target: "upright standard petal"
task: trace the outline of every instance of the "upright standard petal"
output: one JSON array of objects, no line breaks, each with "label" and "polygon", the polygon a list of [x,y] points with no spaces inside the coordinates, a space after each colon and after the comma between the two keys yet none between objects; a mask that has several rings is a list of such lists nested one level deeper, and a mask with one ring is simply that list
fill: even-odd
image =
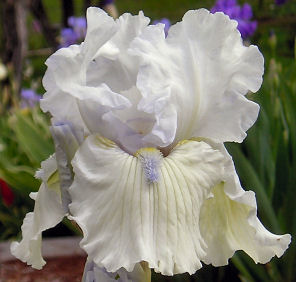
[{"label": "upright standard petal", "polygon": [[[131,41],[142,33],[149,23],[149,19],[144,16],[142,12],[135,16],[125,14],[115,21],[103,11],[97,8],[89,8],[87,14],[88,27],[85,40],[80,46],[76,45],[60,49],[46,61],[48,68],[43,80],[44,86],[47,92],[41,102],[42,109],[51,113],[54,121],[71,121],[75,126],[83,128],[86,133],[97,133],[113,140],[125,148],[125,141],[132,135],[139,139],[137,146],[131,150],[127,147],[127,151],[136,151],[143,141],[145,134],[137,132],[126,120],[126,112],[133,112],[135,120],[139,120],[144,115],[149,116],[134,109],[134,100],[137,101],[141,98],[141,94],[138,90],[134,92],[137,78],[139,62],[138,58],[129,54],[127,50]],[[137,93],[137,98],[130,100],[129,92]],[[115,128],[120,128],[120,140],[113,129]],[[154,116],[148,120],[155,122]]]},{"label": "upright standard petal", "polygon": [[[47,92],[44,96],[40,103],[42,110],[50,112],[55,120],[71,121],[75,126],[84,128],[85,132],[89,132],[90,130],[81,113],[81,109],[84,100],[88,104],[96,105],[95,110],[102,114],[111,109],[116,109],[128,106],[128,100],[117,93],[115,93],[106,85],[104,80],[97,77],[100,82],[96,88],[87,83],[87,70],[94,57],[97,52],[115,33],[118,29],[113,19],[102,10],[97,8],[89,8],[87,14],[87,20],[88,26],[85,41],[80,45],[73,45],[67,48],[60,49],[49,58],[47,59],[46,64],[48,68],[43,79],[44,86]],[[94,118],[97,118],[94,112]]]},{"label": "upright standard petal", "polygon": [[45,263],[41,253],[41,244],[42,232],[57,225],[62,220],[65,215],[61,200],[60,188],[58,175],[56,171],[56,161],[54,155],[42,163],[42,168],[37,174],[43,181],[38,192],[38,193],[31,195],[35,200],[34,212],[27,213],[22,226],[22,233],[23,239],[19,242],[13,242],[11,245],[11,253],[19,259],[37,269],[41,269]]},{"label": "upright standard petal", "polygon": [[90,132],[93,128],[89,120],[93,120],[97,121],[97,117],[101,118],[103,114],[112,109],[121,109],[130,106],[130,102],[120,94],[113,92],[102,80],[99,86],[86,85],[85,79],[86,71],[83,70],[82,65],[85,59],[82,55],[81,46],[74,45],[68,48],[63,48],[59,50],[46,61],[48,68],[43,79],[44,86],[47,91],[40,103],[41,108],[44,112],[49,111],[53,117],[55,121],[69,121],[77,127],[83,128],[85,132]]},{"label": "upright standard petal", "polygon": [[[138,56],[142,62],[140,67],[137,85],[145,97],[141,103],[142,108],[157,106],[157,98],[160,92],[169,91],[170,95],[167,105],[172,105],[177,113],[177,129],[175,142],[192,137],[203,137],[210,138],[219,142],[232,141],[240,142],[247,136],[245,132],[254,122],[257,118],[259,106],[251,101],[247,100],[244,96],[249,90],[254,92],[258,90],[262,82],[263,66],[263,57],[256,46],[245,47],[237,29],[237,23],[222,13],[211,14],[204,9],[190,11],[185,14],[182,21],[171,27],[167,38],[165,38],[162,26],[156,26],[145,30],[142,35],[135,39],[131,45],[130,52]],[[166,112],[168,107],[164,107],[161,111]]]},{"label": "upright standard petal", "polygon": [[[160,160],[156,149],[142,149],[139,153],[138,157],[127,154],[111,141],[94,136],[89,136],[77,152],[72,162],[75,174],[74,182],[70,188],[72,203],[69,207],[73,218],[82,229],[84,236],[80,244],[86,251],[92,261],[100,267],[104,267],[109,272],[115,272],[122,267],[131,272],[137,262],[147,261],[150,268],[167,275],[186,272],[193,273],[202,266],[200,261],[206,254],[204,241],[201,236],[199,228],[199,216],[201,205],[211,194],[211,189],[223,179],[223,155],[204,142],[186,141],[176,146],[168,156]],[[159,171],[159,178],[152,182],[147,177],[146,169],[157,164]],[[148,156],[150,151],[151,154],[157,153],[156,162],[146,166],[142,159]],[[145,155],[142,150],[147,150]]]},{"label": "upright standard petal", "polygon": [[112,17],[108,16],[108,15],[104,10],[93,7],[87,8],[87,31],[85,39],[82,46],[82,51],[85,64],[81,67],[87,67],[87,65],[93,58],[97,52],[99,48],[101,48],[116,32],[116,28],[115,23]]},{"label": "upright standard petal", "polygon": [[275,255],[278,257],[282,256],[290,243],[292,237],[288,234],[282,235],[275,235],[266,230],[257,217],[257,206],[254,192],[250,191],[244,191],[241,186],[231,158],[225,149],[223,145],[211,143],[213,147],[219,150],[225,157],[227,161],[225,169],[226,175],[224,182],[216,186],[213,190],[213,196],[205,201],[201,209],[200,222],[201,233],[207,246],[206,251],[206,255],[203,261],[208,264],[212,264],[215,266],[220,266],[228,264],[228,259],[231,258],[236,250],[242,250],[248,254],[256,263],[267,263]]}]

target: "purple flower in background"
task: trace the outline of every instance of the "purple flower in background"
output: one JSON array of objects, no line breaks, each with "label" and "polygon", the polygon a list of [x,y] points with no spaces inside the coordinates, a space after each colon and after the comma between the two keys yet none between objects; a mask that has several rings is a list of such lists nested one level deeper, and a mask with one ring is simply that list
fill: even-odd
[{"label": "purple flower in background", "polygon": [[69,27],[67,28],[63,28],[61,31],[61,43],[60,47],[67,47],[71,45],[76,43],[84,38],[86,33],[86,19],[82,17],[70,17],[68,20]]},{"label": "purple flower in background", "polygon": [[169,28],[170,28],[171,24],[170,20],[166,18],[161,18],[163,19],[153,21],[152,24],[156,24],[161,23],[165,25],[164,30],[166,36],[167,36]]},{"label": "purple flower in background", "polygon": [[246,2],[243,6],[239,6],[236,1],[237,0],[218,0],[215,5],[211,10],[212,13],[219,12],[223,12],[229,16],[232,19],[236,20],[238,23],[238,29],[244,39],[252,35],[255,31],[257,27],[257,22],[255,21],[251,21],[251,19],[253,15],[251,6],[247,3]]},{"label": "purple flower in background", "polygon": [[286,3],[288,1],[286,0],[275,0],[275,4],[277,5],[281,5]]},{"label": "purple flower in background", "polygon": [[63,28],[61,31],[61,43],[60,47],[67,47],[71,45],[76,43],[78,39],[78,37],[74,30],[71,28]]},{"label": "purple flower in background", "polygon": [[83,17],[73,17],[73,16],[68,19],[68,24],[74,31],[77,35],[79,39],[83,39],[85,37],[86,33],[86,26],[87,28],[86,19]]},{"label": "purple flower in background", "polygon": [[38,103],[41,98],[41,96],[37,94],[34,90],[30,89],[22,89],[21,92],[21,107],[24,108],[29,107],[29,108],[33,107]]}]

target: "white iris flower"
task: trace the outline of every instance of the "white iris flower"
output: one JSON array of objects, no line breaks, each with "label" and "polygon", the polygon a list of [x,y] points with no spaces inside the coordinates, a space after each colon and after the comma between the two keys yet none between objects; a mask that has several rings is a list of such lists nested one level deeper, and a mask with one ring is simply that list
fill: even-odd
[{"label": "white iris flower", "polygon": [[[226,265],[236,250],[243,250],[257,262],[266,263],[275,255],[280,257],[288,247],[291,239],[290,235],[274,235],[266,230],[256,216],[257,207],[254,193],[242,189],[231,158],[222,144],[227,141],[243,142],[247,131],[257,119],[259,106],[245,97],[248,91],[256,92],[261,87],[263,71],[263,57],[256,46],[245,47],[237,28],[237,23],[222,13],[212,14],[204,9],[186,12],[182,21],[171,27],[166,38],[163,24],[149,25],[149,20],[141,12],[136,16],[125,14],[115,21],[99,8],[89,8],[87,12],[88,27],[85,40],[82,44],[60,49],[46,61],[48,68],[43,81],[47,92],[41,102],[42,110],[50,112],[53,117],[52,132],[56,147],[56,154],[42,164],[42,170],[38,173],[43,182],[37,195],[34,212],[27,215],[22,228],[23,238],[20,243],[13,242],[11,249],[14,255],[36,268],[41,268],[44,263],[40,251],[42,231],[55,225],[66,215],[75,220],[84,233],[81,246],[87,253],[89,262],[83,278],[112,273],[108,281],[117,273],[124,281],[123,276],[130,277],[126,272],[134,272],[144,264],[165,275],[172,275],[187,272],[192,274],[202,267],[202,262],[216,266]],[[143,282],[143,278],[127,278]]]}]

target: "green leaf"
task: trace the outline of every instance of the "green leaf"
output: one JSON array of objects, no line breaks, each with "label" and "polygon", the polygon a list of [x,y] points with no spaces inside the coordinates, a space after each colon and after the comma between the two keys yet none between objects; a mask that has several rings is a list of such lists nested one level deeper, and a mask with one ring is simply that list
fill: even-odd
[{"label": "green leaf", "polygon": [[44,160],[53,153],[54,149],[52,142],[49,141],[47,137],[45,137],[43,131],[39,128],[35,126],[30,117],[25,115],[21,113],[17,113],[10,121],[10,122],[15,133],[21,150],[23,150],[31,161],[36,164],[40,164],[40,162]]}]

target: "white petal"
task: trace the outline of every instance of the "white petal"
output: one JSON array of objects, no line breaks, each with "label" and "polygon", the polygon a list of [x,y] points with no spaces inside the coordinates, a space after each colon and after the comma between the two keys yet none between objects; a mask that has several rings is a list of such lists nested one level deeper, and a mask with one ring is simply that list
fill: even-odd
[{"label": "white petal", "polygon": [[123,268],[114,273],[107,272],[105,268],[98,267],[94,262],[88,259],[85,266],[82,282],[139,282],[151,282],[151,270],[147,267],[147,263],[137,263],[134,268],[133,272],[128,272]]},{"label": "white petal", "polygon": [[89,260],[88,259],[85,265],[82,281],[83,282],[115,282],[115,275],[112,274],[114,273],[109,273],[103,268],[101,268],[95,265],[93,261]]},{"label": "white petal", "polygon": [[101,83],[106,83],[111,90],[117,93],[121,93],[135,86],[138,69],[138,59],[133,56],[130,56],[127,52],[130,42],[141,33],[144,28],[148,25],[149,19],[145,17],[141,11],[139,15],[133,16],[130,14],[124,14],[117,19],[115,24],[117,31],[111,39],[100,48],[97,48],[97,52],[87,67],[86,80],[86,85],[98,87]]},{"label": "white petal", "polygon": [[147,114],[143,112],[138,111],[137,108],[138,101],[140,98],[140,94],[136,87],[133,87],[127,91],[123,91],[123,94],[128,98],[132,105],[129,108],[118,110],[104,114],[101,126],[105,126],[102,132],[106,133],[105,137],[121,145],[121,146],[126,152],[130,152],[132,153],[144,146],[143,137],[150,129],[154,122],[154,117]]},{"label": "white petal", "polygon": [[87,67],[87,65],[93,58],[97,52],[99,48],[100,48],[113,36],[116,31],[116,27],[113,18],[108,15],[104,10],[95,7],[91,7],[87,9],[87,32],[85,40],[82,47],[82,51],[84,58],[85,64],[82,66]]},{"label": "white petal", "polygon": [[95,136],[89,136],[77,152],[72,162],[75,174],[74,182],[70,188],[72,202],[70,209],[73,218],[83,230],[84,236],[81,245],[96,264],[110,272],[115,272],[122,267],[131,272],[137,262],[145,261],[158,272],[169,275],[186,272],[193,273],[201,267],[201,259],[205,256],[204,243],[199,230],[199,211],[204,200],[210,196],[210,191],[223,177],[223,155],[203,142],[189,141],[179,145],[163,160],[160,169],[160,176],[158,182],[151,184],[147,181],[141,160],[124,152],[112,142]]},{"label": "white petal", "polygon": [[[237,22],[230,20],[228,16],[221,13],[211,14],[204,9],[190,11],[185,14],[182,21],[171,27],[167,38],[165,38],[162,26],[153,26],[133,41],[130,52],[140,57],[142,61],[137,84],[144,96],[142,107],[153,104],[160,92],[170,91],[169,103],[173,105],[177,113],[177,129],[175,142],[192,137],[206,137],[220,142],[231,141],[242,141],[246,135],[245,131],[253,124],[257,117],[259,106],[243,97],[250,90],[254,92],[258,90],[262,82],[263,66],[263,58],[257,47],[253,46],[245,47],[236,28]],[[165,106],[162,111],[167,111]]]},{"label": "white petal", "polygon": [[279,257],[285,252],[291,240],[290,234],[282,235],[275,235],[266,230],[257,217],[257,209],[255,195],[252,191],[244,191],[240,185],[232,160],[222,145],[216,145],[215,147],[221,151],[228,160],[226,171],[228,175],[224,183],[216,186],[213,190],[213,197],[208,199],[204,202],[201,210],[200,223],[201,233],[207,245],[206,256],[203,260],[205,263],[219,266],[227,264],[229,258],[231,258],[236,250],[243,250],[257,263],[266,263],[275,255]]},{"label": "white petal", "polygon": [[119,93],[130,88],[135,85],[136,78],[138,67],[138,59],[130,56],[126,52],[131,40],[140,34],[144,28],[148,25],[149,21],[141,12],[138,16],[133,16],[130,14],[125,14],[116,20],[117,33],[107,42],[102,47],[97,49],[97,52],[89,64],[87,69],[86,80],[87,85],[96,86],[103,82],[107,84],[113,91]]},{"label": "white petal", "polygon": [[[88,27],[85,42],[79,46],[74,44],[68,48],[61,48],[46,61],[48,68],[43,80],[44,87],[47,91],[40,103],[43,111],[49,111],[52,115],[54,121],[69,121],[77,127],[83,128],[86,133],[98,133],[111,139],[125,147],[125,140],[129,140],[127,145],[132,146],[131,139],[125,137],[133,135],[140,142],[133,141],[138,145],[130,151],[136,151],[142,144],[144,133],[139,134],[123,117],[125,112],[134,113],[133,119],[138,120],[142,115],[150,116],[146,113],[139,114],[135,106],[139,103],[134,104],[125,95],[131,89],[135,89],[139,63],[137,58],[128,54],[127,50],[131,41],[141,33],[149,23],[149,19],[145,17],[141,11],[136,17],[129,14],[122,15],[116,22],[104,12],[97,8],[89,8],[87,14]],[[121,133],[117,134],[116,128],[120,128]],[[141,99],[141,95],[137,89],[137,94]],[[155,121],[154,117],[148,121]],[[119,111],[124,112],[119,115]]]},{"label": "white petal", "polygon": [[94,58],[95,60],[88,65],[87,76],[87,84],[93,85],[97,85],[103,80],[112,90],[118,93],[122,91],[130,89],[133,86],[135,86],[138,69],[138,59],[133,56],[130,56],[127,52],[130,42],[141,33],[144,28],[148,25],[149,19],[144,16],[140,11],[139,15],[133,16],[130,14],[124,14],[116,20],[116,25],[118,32],[103,46],[98,51]]},{"label": "white petal", "polygon": [[[22,233],[23,239],[19,242],[13,242],[11,245],[11,253],[19,259],[37,269],[41,269],[45,263],[42,257],[41,250],[41,235],[44,230],[51,228],[58,224],[62,220],[65,215],[62,205],[58,178],[56,173],[50,175],[50,170],[52,167],[51,163],[54,158],[54,156],[47,161],[43,162],[42,173],[41,175],[44,181],[40,187],[35,202],[34,212],[27,213],[22,226]],[[50,169],[47,170],[48,166]]]},{"label": "white petal", "polygon": [[44,95],[40,102],[41,109],[45,112],[49,111],[56,120],[70,121],[78,127],[84,128],[85,132],[89,131],[82,118],[75,98],[68,93],[68,89],[66,85],[72,80],[77,84],[77,82],[81,81],[80,74],[80,68],[82,63],[82,59],[80,55],[81,50],[81,46],[73,45],[69,47],[60,49],[50,57],[46,62],[48,68],[43,78],[43,85],[47,92]]},{"label": "white petal", "polygon": [[[49,111],[56,120],[71,121],[75,126],[84,128],[85,132],[99,132],[100,128],[98,125],[98,117],[100,120],[103,114],[113,109],[122,109],[130,106],[130,102],[123,96],[112,91],[106,84],[102,83],[98,87],[86,86],[82,86],[81,77],[74,77],[67,79],[64,73],[67,68],[73,69],[73,73],[78,73],[80,70],[80,66],[72,66],[69,62],[69,58],[65,56],[59,56],[54,54],[47,60],[51,62],[51,66],[48,62],[48,69],[44,77],[45,81],[49,80],[49,78],[54,72],[54,79],[51,79],[50,88],[46,88],[48,84],[44,83],[47,92],[41,100],[40,105],[44,112]],[[71,61],[75,61],[75,58],[71,58]],[[55,83],[54,87],[51,86]]]},{"label": "white petal", "polygon": [[[59,50],[46,60],[46,64],[48,68],[44,77],[43,82],[44,86],[47,91],[40,103],[41,107],[44,112],[49,111],[53,116],[55,120],[71,121],[75,126],[84,128],[85,132],[92,130],[88,120],[84,120],[83,112],[89,110],[89,104],[94,104],[93,110],[98,111],[102,114],[111,109],[116,109],[128,106],[129,101],[117,93],[113,93],[102,79],[97,87],[86,84],[87,76],[87,69],[93,58],[97,52],[113,35],[116,31],[115,21],[102,10],[97,8],[89,8],[87,14],[88,27],[85,41],[81,46],[73,45],[67,48],[63,48]],[[92,116],[95,120],[98,114],[94,111]],[[85,108],[82,100],[86,103]]]},{"label": "white petal", "polygon": [[82,142],[84,138],[84,134],[82,129],[77,129],[72,125],[68,123],[59,123],[61,124],[51,126],[50,129],[55,145],[57,168],[59,176],[62,202],[65,212],[68,212],[68,206],[71,201],[70,196],[68,190],[73,181],[73,174],[72,169],[71,162],[79,146]]},{"label": "white petal", "polygon": [[[170,82],[162,76],[171,72],[175,69],[174,54],[171,49],[167,46],[164,40],[165,37],[163,29],[163,25],[153,25],[144,30],[142,34],[131,43],[130,54],[138,54],[143,61],[140,67],[137,79],[137,87],[141,92],[143,98],[138,105],[138,109],[147,113],[154,114],[157,121],[150,134],[144,139],[151,143],[152,141],[155,146],[164,147],[172,143],[174,140],[177,128],[177,114],[175,105],[171,104],[174,100],[172,99],[171,90],[173,81]],[[178,80],[177,76],[173,79]],[[186,96],[182,97],[186,99]]]},{"label": "white petal", "polygon": [[51,155],[49,158],[44,161],[41,162],[41,168],[37,170],[35,174],[35,178],[39,179],[43,182],[47,182],[47,181],[54,172],[56,171],[57,167],[56,159],[55,155]]},{"label": "white petal", "polygon": [[[152,110],[147,109],[143,110],[140,106],[141,94],[135,86],[130,89],[121,93],[128,98],[132,105],[131,107],[110,112],[105,114],[101,123],[100,126],[105,128],[100,131],[105,133],[105,137],[112,140],[118,144],[128,152],[134,153],[141,148],[145,147],[158,146],[160,147],[164,144],[170,144],[174,137],[175,131],[170,130],[175,127],[173,121],[171,118],[177,116],[171,111],[161,112],[162,104],[159,98],[158,109]],[[168,117],[164,115],[169,114]]]},{"label": "white petal", "polygon": [[82,55],[82,47],[77,45],[73,45],[69,47],[60,49],[46,60],[46,64],[48,68],[43,79],[43,83],[46,90],[48,91],[41,102],[41,106],[44,111],[52,111],[52,107],[51,103],[54,103],[54,99],[56,98],[56,104],[58,104],[59,96],[68,95],[68,99],[88,100],[95,103],[95,102],[107,107],[113,106],[114,103],[117,106],[122,103],[120,95],[111,91],[110,88],[101,81],[97,88],[90,85],[85,85],[86,81],[85,80],[86,70],[83,69],[83,64],[89,64],[86,57]]}]

